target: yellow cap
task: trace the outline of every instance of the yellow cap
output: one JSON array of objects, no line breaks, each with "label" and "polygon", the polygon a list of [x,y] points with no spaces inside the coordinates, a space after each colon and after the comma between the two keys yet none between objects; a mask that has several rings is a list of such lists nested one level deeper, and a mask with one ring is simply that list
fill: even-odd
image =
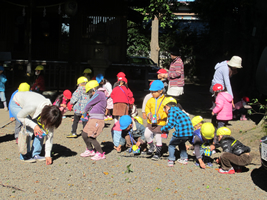
[{"label": "yellow cap", "polygon": [[202,136],[208,140],[212,139],[213,137],[214,139],[214,135],[215,129],[212,123],[208,122],[205,123],[204,122],[201,128],[201,132]]},{"label": "yellow cap", "polygon": [[88,82],[85,87],[86,91],[87,92],[92,89],[99,86],[99,84],[96,80],[92,80]]},{"label": "yellow cap", "polygon": [[173,102],[177,104],[177,101],[172,97],[166,97],[163,102],[163,104],[162,102],[163,106],[167,105],[168,103]]},{"label": "yellow cap", "polygon": [[196,116],[194,117],[193,117],[191,121],[193,126],[195,126],[204,120],[203,119],[201,116]]},{"label": "yellow cap", "polygon": [[135,116],[134,119],[138,121],[137,122],[143,125],[143,119],[139,116]]},{"label": "yellow cap", "polygon": [[90,68],[86,68],[83,73],[88,73],[86,74],[91,73],[92,73],[92,70]]},{"label": "yellow cap", "polygon": [[217,131],[217,136],[224,135],[230,136],[231,134],[231,130],[229,128],[225,127],[220,127]]},{"label": "yellow cap", "polygon": [[82,76],[78,78],[77,81],[77,85],[78,85],[85,82],[86,82],[87,84],[88,80],[86,77]]},{"label": "yellow cap", "polygon": [[30,90],[30,85],[28,83],[24,82],[20,84],[18,90],[19,92],[28,91]]},{"label": "yellow cap", "polygon": [[35,69],[36,70],[40,70],[38,71],[43,70],[44,70],[44,67],[42,65],[38,65]]}]

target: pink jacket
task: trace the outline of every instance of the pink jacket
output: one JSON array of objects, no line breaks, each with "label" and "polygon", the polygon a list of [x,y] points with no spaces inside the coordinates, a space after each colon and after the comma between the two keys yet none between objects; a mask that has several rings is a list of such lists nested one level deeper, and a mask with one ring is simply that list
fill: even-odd
[{"label": "pink jacket", "polygon": [[231,120],[233,116],[232,111],[232,103],[233,97],[227,92],[221,92],[217,95],[215,104],[216,104],[215,108],[213,109],[213,113],[217,114],[217,120]]}]

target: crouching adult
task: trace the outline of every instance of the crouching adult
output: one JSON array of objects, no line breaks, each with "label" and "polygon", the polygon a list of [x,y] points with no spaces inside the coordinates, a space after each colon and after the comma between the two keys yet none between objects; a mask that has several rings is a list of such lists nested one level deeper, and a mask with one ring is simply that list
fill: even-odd
[{"label": "crouching adult", "polygon": [[[52,163],[51,152],[52,148],[53,140],[54,129],[59,127],[61,123],[62,119],[62,115],[60,111],[57,106],[52,105],[51,101],[40,94],[33,92],[19,92],[14,95],[10,102],[10,108],[11,112],[15,118],[23,124],[26,128],[30,138],[33,139],[32,148],[30,148],[30,141],[32,140],[27,140],[27,153],[23,155],[21,153],[20,158],[21,160],[27,162],[46,161],[47,166]],[[40,156],[44,139],[45,139],[45,157]]]}]

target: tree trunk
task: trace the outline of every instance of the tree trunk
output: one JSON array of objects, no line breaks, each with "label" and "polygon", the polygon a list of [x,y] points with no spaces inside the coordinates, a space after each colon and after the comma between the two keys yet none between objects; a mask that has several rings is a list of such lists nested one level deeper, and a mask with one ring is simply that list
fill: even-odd
[{"label": "tree trunk", "polygon": [[151,58],[158,66],[159,62],[159,50],[160,50],[158,42],[159,38],[158,35],[159,37],[159,21],[157,17],[155,16],[154,20],[152,22],[151,39],[150,45],[151,51]]}]

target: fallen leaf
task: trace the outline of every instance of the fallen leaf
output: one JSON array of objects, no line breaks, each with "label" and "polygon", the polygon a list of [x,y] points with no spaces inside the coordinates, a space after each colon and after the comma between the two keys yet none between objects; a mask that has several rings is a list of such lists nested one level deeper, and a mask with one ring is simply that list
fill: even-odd
[{"label": "fallen leaf", "polygon": [[102,172],[106,175],[110,174],[107,172],[106,172]]}]

